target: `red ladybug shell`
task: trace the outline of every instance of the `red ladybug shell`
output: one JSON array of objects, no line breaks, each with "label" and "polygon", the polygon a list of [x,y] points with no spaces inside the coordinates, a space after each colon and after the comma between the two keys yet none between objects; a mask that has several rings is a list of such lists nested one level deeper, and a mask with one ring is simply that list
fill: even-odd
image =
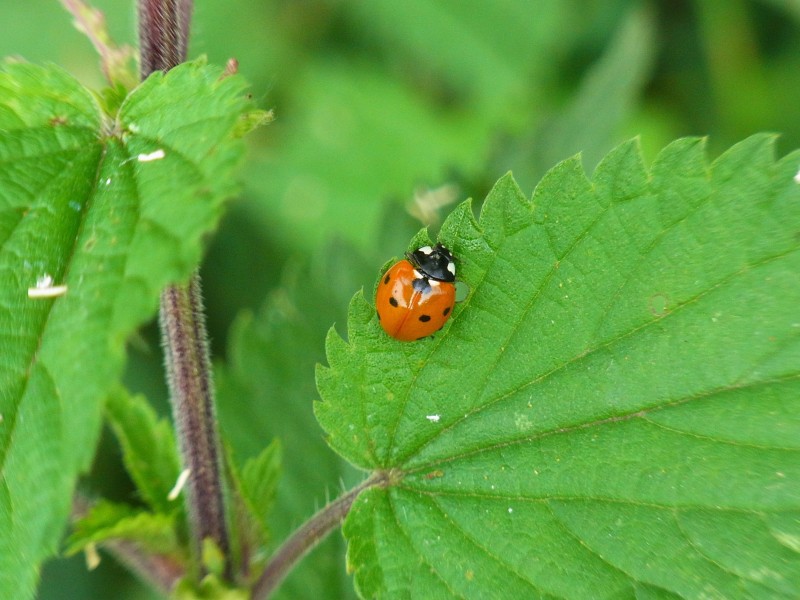
[{"label": "red ladybug shell", "polygon": [[[380,324],[387,334],[396,339],[403,341],[412,341],[431,335],[440,329],[451,315],[455,300],[455,284],[451,281],[443,281],[435,278],[407,260],[401,260],[387,271],[379,284],[376,295],[376,307]],[[424,260],[433,253],[434,258],[440,247],[432,249],[427,247],[410,254],[409,258],[418,262],[417,254]],[[441,248],[447,258],[452,258],[446,249]],[[454,265],[450,267],[454,274]],[[445,275],[450,278],[449,271]]]}]

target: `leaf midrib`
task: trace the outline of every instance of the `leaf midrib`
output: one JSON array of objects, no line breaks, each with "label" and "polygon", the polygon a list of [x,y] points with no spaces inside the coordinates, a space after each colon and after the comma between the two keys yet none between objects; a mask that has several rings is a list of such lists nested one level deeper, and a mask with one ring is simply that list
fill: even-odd
[{"label": "leaf midrib", "polygon": [[[8,445],[0,449],[0,473],[5,472],[5,461],[12,446],[16,428],[18,412],[22,401],[26,396],[33,367],[37,362],[45,334],[49,326],[54,307],[60,299],[56,298],[52,300],[43,300],[50,303],[41,321],[41,325],[38,332],[36,343],[26,361],[24,384],[16,401],[13,414],[4,416],[8,429]],[[99,175],[107,148],[103,145],[96,165],[94,178],[88,195],[83,205],[73,239],[73,244],[64,263],[62,272],[57,279],[62,282],[67,280],[77,249],[77,245],[82,233],[96,193]],[[69,170],[81,156],[82,152],[76,152],[74,158],[67,164],[63,170],[57,173],[45,184],[39,187],[39,192],[48,186],[64,172]],[[24,219],[20,219],[13,229],[18,228]],[[46,372],[50,373],[46,366],[42,365]]]}]

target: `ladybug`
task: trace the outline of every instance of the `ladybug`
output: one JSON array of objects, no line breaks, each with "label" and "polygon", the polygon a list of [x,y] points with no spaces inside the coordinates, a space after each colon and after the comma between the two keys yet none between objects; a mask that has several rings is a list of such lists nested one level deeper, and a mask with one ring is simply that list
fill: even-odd
[{"label": "ladybug", "polygon": [[380,324],[386,333],[397,340],[406,341],[418,340],[436,332],[444,325],[452,313],[455,301],[455,261],[450,251],[440,243],[433,247],[425,246],[406,254],[406,259],[396,263],[386,272],[378,286],[376,294],[376,308]]}]

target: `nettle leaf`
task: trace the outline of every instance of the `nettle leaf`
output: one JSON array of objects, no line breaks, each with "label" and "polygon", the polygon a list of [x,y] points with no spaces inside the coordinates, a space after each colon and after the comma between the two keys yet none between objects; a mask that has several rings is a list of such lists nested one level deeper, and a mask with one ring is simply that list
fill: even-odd
[{"label": "nettle leaf", "polygon": [[122,386],[111,393],[106,404],[106,412],[109,423],[121,447],[124,464],[142,498],[153,511],[167,514],[182,509],[183,503],[168,499],[180,473],[180,462],[177,452],[177,448],[170,422],[165,419],[159,420],[155,412],[143,395],[131,396]]},{"label": "nettle leaf", "polygon": [[227,461],[230,486],[229,494],[232,517],[240,539],[238,545],[242,549],[241,554],[246,555],[252,567],[254,562],[263,561],[266,557],[266,552],[271,536],[268,518],[274,505],[281,468],[281,446],[277,437],[258,455],[247,460],[240,470],[229,448],[227,452]]},{"label": "nettle leaf", "polygon": [[[267,518],[274,503],[280,474],[281,456],[281,447],[278,439],[274,439],[260,454],[246,461],[242,468],[241,475],[241,485],[243,498],[246,503],[252,518],[266,533],[269,529]],[[266,535],[261,541],[267,542]]]},{"label": "nettle leaf", "polygon": [[742,142],[708,165],[702,139],[682,139],[666,147],[648,171],[634,142],[620,146],[606,157],[588,181],[577,157],[559,164],[542,179],[529,203],[508,175],[490,193],[476,223],[466,202],[448,218],[439,237],[459,258],[459,275],[472,291],[438,335],[415,343],[396,342],[383,335],[370,303],[359,293],[350,306],[348,343],[331,331],[327,347],[330,368],[319,369],[317,414],[332,447],[361,468],[386,471],[385,484],[360,495],[345,524],[349,566],[364,597],[491,597],[497,589],[506,597],[796,597],[800,592],[800,188],[797,180],[800,152],[775,161],[773,136],[757,135]]},{"label": "nettle leaf", "polygon": [[88,514],[75,522],[72,533],[67,543],[66,554],[71,555],[83,550],[88,544],[101,544],[112,541],[125,540],[134,543],[150,552],[184,558],[183,549],[175,533],[175,516],[152,513],[121,504],[101,500],[89,510]]},{"label": "nettle leaf", "polygon": [[90,464],[100,427],[102,402],[116,382],[123,362],[124,341],[132,330],[155,312],[159,291],[166,283],[186,279],[200,260],[202,236],[216,225],[224,197],[233,191],[230,173],[242,151],[242,143],[233,139],[239,121],[248,110],[243,81],[236,76],[219,81],[220,71],[200,62],[184,65],[165,75],[157,72],[130,94],[115,115],[104,115],[94,96],[69,75],[56,68],[9,62],[0,70],[0,345],[3,349],[0,369],[0,597],[26,597],[33,593],[38,562],[54,551],[70,506],[70,497],[77,474]]}]

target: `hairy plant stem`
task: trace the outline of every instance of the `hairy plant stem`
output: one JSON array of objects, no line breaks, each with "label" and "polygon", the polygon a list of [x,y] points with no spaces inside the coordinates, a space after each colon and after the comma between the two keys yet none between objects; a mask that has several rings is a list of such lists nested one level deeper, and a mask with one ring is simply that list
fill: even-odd
[{"label": "hairy plant stem", "polygon": [[255,584],[252,591],[252,600],[266,600],[299,561],[331,532],[338,527],[347,515],[356,497],[367,488],[388,485],[393,476],[390,472],[380,471],[321,509],[287,539],[271,557],[265,569]]},{"label": "hairy plant stem", "polygon": [[[230,558],[231,547],[226,517],[220,446],[216,420],[206,328],[201,297],[199,275],[195,272],[188,284],[168,286],[161,295],[160,318],[173,414],[182,460],[189,473],[185,494],[189,527],[200,576],[206,573],[201,561],[204,540],[212,540],[225,558],[225,574],[229,579],[232,573]],[[166,71],[185,61],[193,6],[192,0],[139,0],[138,5],[141,78],[145,78],[156,70]]]},{"label": "hairy plant stem", "polygon": [[186,60],[186,56],[193,5],[193,0],[138,0],[138,9],[140,58],[140,69],[142,80],[156,70],[166,71]]},{"label": "hairy plant stem", "polygon": [[[186,486],[187,513],[196,557],[201,559],[203,541],[209,539],[215,543],[226,560],[225,573],[228,578],[231,574],[230,545],[224,501],[221,455],[214,403],[210,364],[199,277],[196,273],[187,285],[171,285],[162,292],[160,317],[174,420],[184,465],[190,472]],[[201,564],[199,576],[206,574]]]}]

